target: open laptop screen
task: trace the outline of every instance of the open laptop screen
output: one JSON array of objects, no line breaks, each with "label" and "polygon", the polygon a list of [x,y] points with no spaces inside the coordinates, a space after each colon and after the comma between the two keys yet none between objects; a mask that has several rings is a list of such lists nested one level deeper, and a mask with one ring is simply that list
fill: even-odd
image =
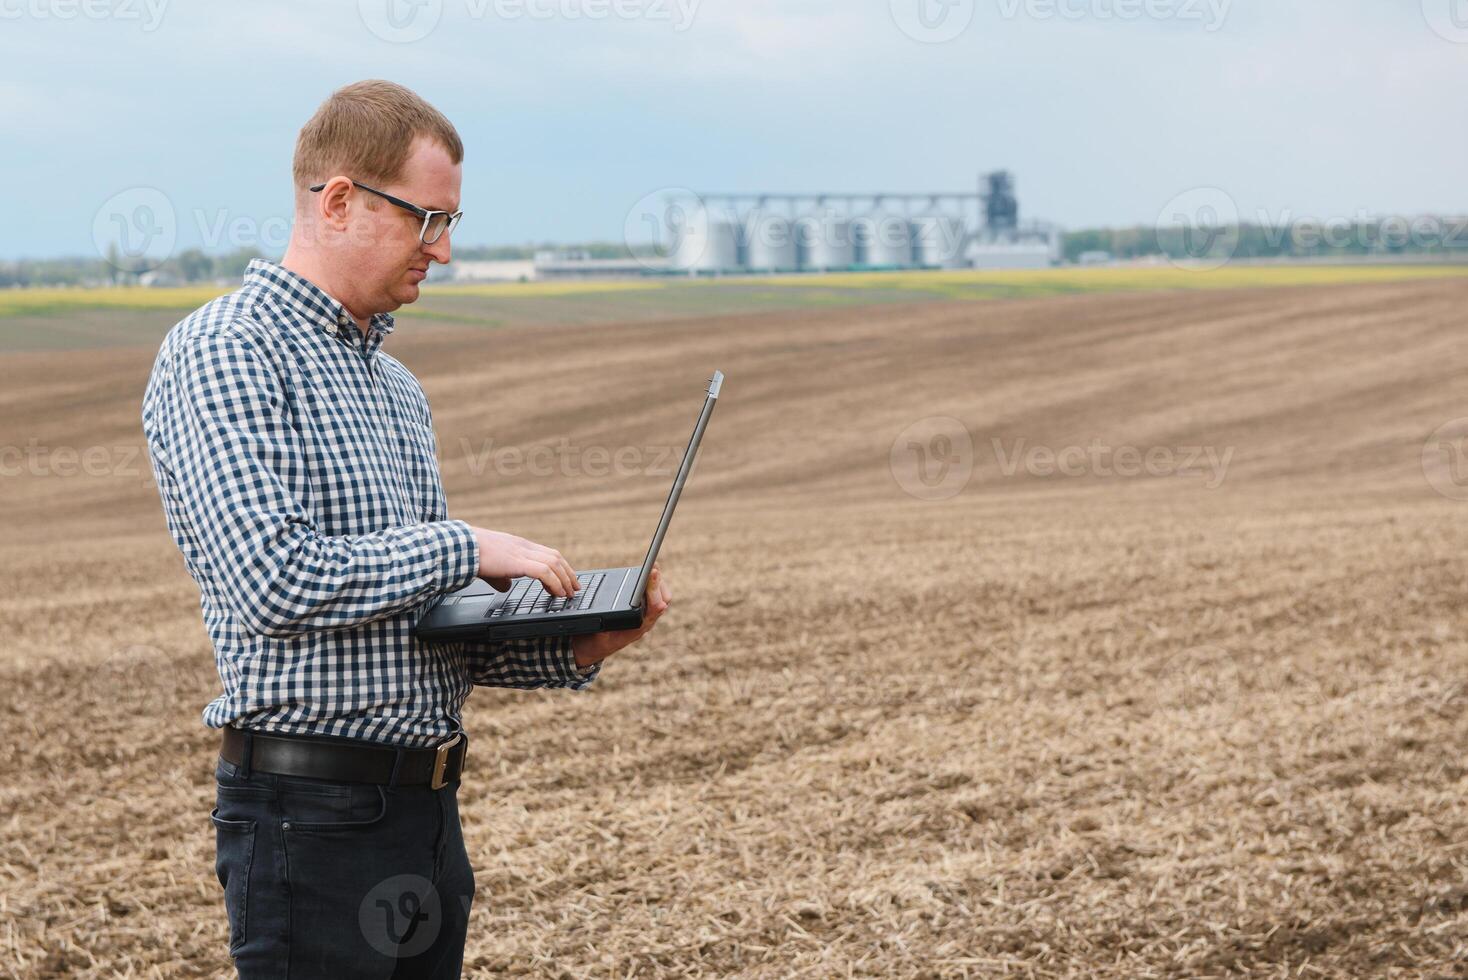
[{"label": "open laptop screen", "polygon": [[643,601],[649,577],[682,490],[697,454],[698,448],[720,390],[723,378],[722,372],[716,370],[708,384],[706,398],[659,521],[649,549],[641,568],[631,600],[632,607],[640,607]]}]

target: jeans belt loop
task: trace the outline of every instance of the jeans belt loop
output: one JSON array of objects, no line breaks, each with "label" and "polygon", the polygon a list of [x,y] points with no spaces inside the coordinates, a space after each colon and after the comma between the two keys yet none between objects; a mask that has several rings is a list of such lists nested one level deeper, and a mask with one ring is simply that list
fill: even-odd
[{"label": "jeans belt loop", "polygon": [[244,741],[240,765],[237,770],[242,778],[250,778],[251,770],[253,746],[253,733],[247,729],[242,730]]}]

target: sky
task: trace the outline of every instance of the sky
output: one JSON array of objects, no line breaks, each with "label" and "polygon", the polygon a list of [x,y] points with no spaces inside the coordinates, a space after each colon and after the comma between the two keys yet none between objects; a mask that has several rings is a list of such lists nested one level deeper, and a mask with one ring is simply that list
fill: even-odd
[{"label": "sky", "polygon": [[1154,225],[1175,201],[1222,200],[1248,221],[1468,212],[1468,0],[321,0],[251,0],[0,0],[1,259],[95,254],[118,216],[165,215],[178,248],[283,250],[291,210],[290,163],[296,131],[335,87],[364,78],[388,78],[413,88],[453,120],[466,145],[460,245],[619,239],[645,199],[661,190],[815,192],[973,190],[981,172],[1005,167],[1015,174],[1022,216],[1072,227]]}]

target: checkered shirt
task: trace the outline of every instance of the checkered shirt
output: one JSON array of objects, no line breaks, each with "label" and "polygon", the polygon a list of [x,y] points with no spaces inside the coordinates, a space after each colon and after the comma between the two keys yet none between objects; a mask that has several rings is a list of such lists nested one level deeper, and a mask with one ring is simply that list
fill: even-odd
[{"label": "checkered shirt", "polygon": [[600,669],[577,670],[568,638],[429,643],[413,637],[412,628],[438,595],[469,585],[479,566],[478,544],[467,522],[448,519],[429,404],[415,376],[380,348],[394,326],[391,314],[375,314],[365,335],[344,308],[316,285],[275,263],[252,260],[241,288],[202,306],[172,328],[162,344],[144,394],[142,421],[168,527],[200,589],[200,604],[224,692],[203,709],[204,724],[282,733],[343,736],[412,747],[431,746],[460,728],[462,706],[473,686],[586,688]]}]

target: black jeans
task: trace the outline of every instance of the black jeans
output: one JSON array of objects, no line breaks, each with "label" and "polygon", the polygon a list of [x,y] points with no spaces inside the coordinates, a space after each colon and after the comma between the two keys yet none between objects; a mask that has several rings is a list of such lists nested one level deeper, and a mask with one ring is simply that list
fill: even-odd
[{"label": "black jeans", "polygon": [[229,948],[241,980],[382,980],[459,978],[475,880],[462,837],[457,801],[458,780],[434,791],[426,785],[385,786],[243,772],[221,757],[216,767],[217,799],[210,816],[216,835],[216,872],[223,889],[229,924]]}]

